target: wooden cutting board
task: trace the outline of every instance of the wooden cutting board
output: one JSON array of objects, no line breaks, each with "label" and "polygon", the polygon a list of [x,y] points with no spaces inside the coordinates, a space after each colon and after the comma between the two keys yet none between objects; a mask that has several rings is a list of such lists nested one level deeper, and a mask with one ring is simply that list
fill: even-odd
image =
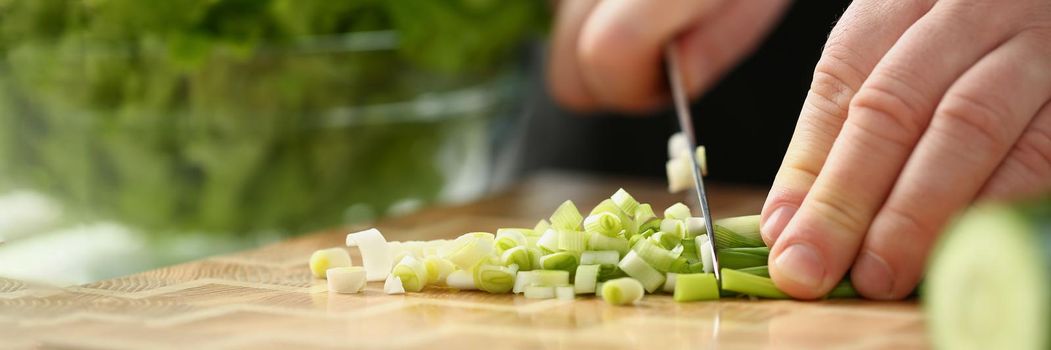
[{"label": "wooden cutting board", "polygon": [[[318,248],[342,246],[346,233],[362,226],[309,235],[246,252],[211,258],[67,289],[37,286],[0,278],[0,348],[116,348],[120,349],[305,348],[528,348],[643,348],[647,349],[740,348],[928,348],[923,316],[915,302],[824,301],[820,302],[724,300],[716,302],[676,303],[668,295],[649,295],[636,307],[613,307],[593,298],[579,298],[575,301],[531,300],[518,296],[430,288],[421,293],[389,296],[382,293],[382,282],[370,283],[362,295],[328,294],[324,281],[311,278],[307,265],[309,255]],[[668,194],[659,183],[624,179],[601,179],[569,174],[538,175],[496,196],[463,205],[431,209],[374,223],[390,240],[421,240],[453,237],[469,231],[493,231],[500,227],[530,227],[566,199],[572,199],[582,207],[591,207],[621,186],[641,200],[662,208],[686,197]],[[710,190],[714,217],[758,213],[765,194],[762,190],[714,185]]]}]

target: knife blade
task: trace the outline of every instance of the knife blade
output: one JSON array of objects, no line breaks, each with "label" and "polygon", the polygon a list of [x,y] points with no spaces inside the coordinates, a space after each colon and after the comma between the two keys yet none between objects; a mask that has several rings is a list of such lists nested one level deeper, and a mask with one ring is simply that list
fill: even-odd
[{"label": "knife blade", "polygon": [[667,77],[670,85],[680,128],[686,139],[689,149],[694,185],[699,201],[708,239],[708,244],[712,254],[712,263],[716,280],[721,282],[721,275],[717,257],[714,233],[706,190],[704,185],[703,176],[696,158],[696,153],[697,144],[688,102],[682,80],[680,68],[675,47],[672,43],[667,43],[664,50],[664,58],[666,62]]}]

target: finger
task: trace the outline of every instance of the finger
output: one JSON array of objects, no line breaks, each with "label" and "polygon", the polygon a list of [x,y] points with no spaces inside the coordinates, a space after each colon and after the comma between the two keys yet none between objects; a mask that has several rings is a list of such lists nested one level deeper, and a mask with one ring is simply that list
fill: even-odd
[{"label": "finger", "polygon": [[818,177],[795,215],[772,248],[770,273],[776,284],[787,293],[799,298],[817,298],[828,292],[842,277],[852,262],[875,214],[886,198],[911,151],[931,118],[937,103],[952,83],[970,66],[1006,39],[998,27],[985,28],[981,25],[1001,25],[975,17],[985,14],[958,10],[955,3],[939,2],[903,34],[882,59],[850,102],[847,118]]},{"label": "finger", "polygon": [[1051,95],[1051,65],[1047,60],[1051,53],[1032,35],[1020,35],[1008,41],[983,58],[953,83],[939,103],[929,126],[909,158],[891,193],[874,219],[855,262],[851,276],[852,283],[863,296],[874,299],[898,299],[907,296],[917,284],[936,236],[954,212],[970,203],[1010,150],[1031,120]]},{"label": "finger", "polygon": [[718,79],[743,57],[751,53],[776,22],[775,20],[789,4],[789,0],[753,0],[730,2],[720,9],[717,16],[712,16],[700,25],[683,34],[679,42],[683,75],[687,93],[692,97],[697,97]]},{"label": "finger", "polygon": [[565,107],[580,111],[586,111],[594,108],[597,102],[588,92],[579,68],[576,54],[581,30],[587,18],[599,0],[573,0],[569,1],[560,1],[554,22],[551,43],[549,50],[547,69],[547,82],[549,90],[555,100]]},{"label": "finger", "polygon": [[1051,102],[1048,102],[1041,110],[1015,144],[1008,156],[986,184],[979,197],[984,199],[1007,200],[1029,199],[1036,196],[1051,193]]},{"label": "finger", "polygon": [[877,63],[907,29],[913,23],[929,10],[932,2],[870,1],[854,1],[846,11],[831,33],[815,71],[811,85],[800,114],[792,139],[762,211],[761,235],[768,246],[772,246],[798,209],[821,169],[846,117],[849,102]]},{"label": "finger", "polygon": [[582,29],[577,53],[580,67],[588,90],[602,105],[630,111],[643,111],[660,105],[664,99],[664,81],[661,72],[662,45],[687,29],[699,23],[705,16],[724,4],[722,0],[697,1],[693,0],[680,0],[655,2],[646,0],[602,1],[594,10]]}]

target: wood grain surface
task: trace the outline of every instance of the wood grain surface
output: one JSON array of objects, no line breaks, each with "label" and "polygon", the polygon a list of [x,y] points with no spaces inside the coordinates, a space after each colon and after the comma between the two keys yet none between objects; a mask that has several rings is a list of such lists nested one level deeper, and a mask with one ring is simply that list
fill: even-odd
[{"label": "wood grain surface", "polygon": [[[54,288],[0,278],[0,348],[226,349],[375,348],[443,349],[462,348],[554,348],[725,349],[778,348],[907,349],[928,347],[923,316],[915,302],[826,301],[822,302],[723,300],[716,302],[676,303],[667,295],[648,295],[637,307],[613,307],[593,298],[579,298],[575,301],[531,300],[518,296],[428,288],[424,292],[390,296],[383,294],[381,282],[370,283],[362,295],[329,294],[323,280],[312,279],[307,266],[308,256],[317,249],[342,245],[346,233],[361,226],[308,235],[250,251],[211,258],[76,287]],[[572,199],[582,207],[590,207],[623,186],[639,199],[661,208],[687,197],[668,194],[660,184],[629,179],[603,179],[567,174],[544,174],[530,179],[498,195],[462,205],[435,208],[374,223],[390,240],[421,240],[452,237],[466,232],[518,226],[530,227],[540,218],[547,217],[562,200]],[[762,203],[764,190],[715,185],[710,189],[713,217],[758,213]],[[361,262],[356,250],[351,252],[355,262]]]}]

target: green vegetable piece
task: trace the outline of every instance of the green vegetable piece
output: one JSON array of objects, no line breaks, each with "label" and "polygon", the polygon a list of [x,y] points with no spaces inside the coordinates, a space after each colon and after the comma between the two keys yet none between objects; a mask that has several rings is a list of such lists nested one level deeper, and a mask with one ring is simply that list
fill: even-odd
[{"label": "green vegetable piece", "polygon": [[613,250],[605,250],[601,251],[586,251],[581,254],[580,259],[580,265],[605,264],[615,264],[619,262],[620,258],[620,253]]},{"label": "green vegetable piece", "polygon": [[620,278],[605,282],[602,287],[602,293],[601,297],[608,303],[612,305],[625,305],[634,304],[643,298],[644,291],[642,283],[632,278]]},{"label": "green vegetable piece", "polygon": [[475,284],[479,289],[487,292],[496,294],[507,293],[511,291],[514,285],[515,279],[515,272],[508,267],[495,265],[482,265],[475,269],[474,276]]},{"label": "green vegetable piece", "polygon": [[788,295],[778,289],[770,278],[762,277],[747,273],[725,268],[721,269],[722,281],[722,289],[725,291],[730,291],[762,298],[779,299],[790,299]]},{"label": "green vegetable piece", "polygon": [[576,294],[590,294],[595,293],[595,287],[598,280],[598,275],[601,269],[600,265],[579,265],[577,268],[574,278],[574,288]]},{"label": "green vegetable piece", "polygon": [[752,267],[763,266],[767,265],[769,252],[769,248],[764,247],[750,248],[723,248],[719,247],[716,254],[721,268],[742,269]]},{"label": "green vegetable piece", "polygon": [[639,202],[632,197],[629,193],[622,188],[620,188],[609,198],[625,213],[634,213],[639,205]]},{"label": "green vegetable piece", "polygon": [[659,271],[645,262],[635,251],[631,251],[619,262],[618,267],[628,275],[642,283],[646,290],[651,293],[655,291],[663,285],[666,277],[663,272]]},{"label": "green vegetable piece", "polygon": [[619,237],[611,237],[596,233],[588,233],[588,241],[587,245],[589,249],[599,251],[617,251],[621,257],[630,249],[629,240]]},{"label": "green vegetable piece", "polygon": [[682,203],[678,202],[670,206],[664,211],[664,215],[665,219],[681,220],[685,220],[691,217],[692,215],[689,207]]},{"label": "green vegetable piece", "polygon": [[525,246],[517,246],[505,251],[501,257],[502,264],[505,266],[509,266],[513,264],[518,266],[519,271],[528,271],[534,269],[533,260],[530,251]]},{"label": "green vegetable piece", "polygon": [[580,231],[583,218],[573,201],[567,200],[560,205],[552,215],[550,218],[551,226],[555,229]]},{"label": "green vegetable piece", "polygon": [[540,258],[540,266],[545,270],[562,270],[568,272],[574,272],[578,264],[578,258],[574,253],[568,252],[559,252],[556,253],[545,255]]},{"label": "green vegetable piece", "polygon": [[720,296],[720,292],[717,280],[715,278],[714,274],[700,273],[693,274],[677,274],[673,297],[675,301],[682,302],[710,300],[718,300]]},{"label": "green vegetable piece", "polygon": [[637,253],[644,261],[657,270],[663,273],[669,271],[672,265],[677,258],[672,252],[654,243],[650,240],[640,240],[632,247],[632,251]]},{"label": "green vegetable piece", "polygon": [[588,247],[588,234],[582,231],[564,230],[559,230],[558,233],[559,237],[558,248],[559,250],[577,253],[584,252]]},{"label": "green vegetable piece", "polygon": [[598,233],[615,238],[623,229],[622,222],[619,216],[608,212],[603,212],[601,213],[591,215],[584,219],[584,227],[586,232],[592,233]]},{"label": "green vegetable piece", "polygon": [[757,266],[746,268],[738,269],[738,271],[747,273],[762,277],[770,277],[768,266],[764,265],[765,266]]}]

